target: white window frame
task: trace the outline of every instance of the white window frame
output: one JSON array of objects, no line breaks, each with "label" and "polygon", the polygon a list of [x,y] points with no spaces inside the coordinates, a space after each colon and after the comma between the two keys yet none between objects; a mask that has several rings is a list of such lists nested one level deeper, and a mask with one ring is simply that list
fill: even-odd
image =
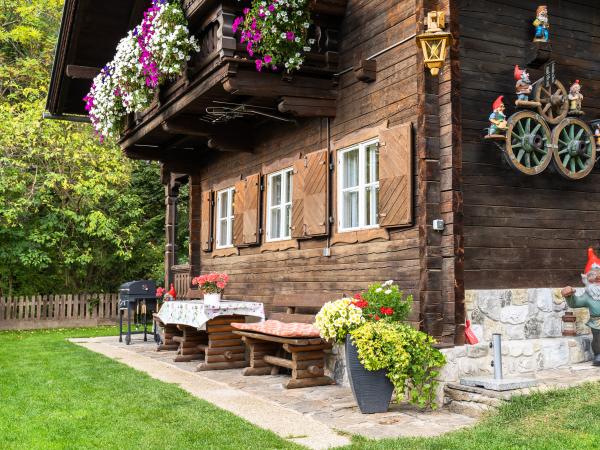
[{"label": "white window frame", "polygon": [[[266,229],[266,241],[271,242],[291,240],[291,227],[286,230],[285,215],[285,209],[289,206],[291,216],[293,189],[293,168],[290,167],[285,169],[272,173],[267,176],[267,206]],[[280,238],[271,238],[271,211],[274,209],[279,209],[281,217]],[[272,182],[273,178],[280,175],[281,177],[281,202],[277,205],[272,205]],[[288,173],[292,173],[290,178],[291,186],[289,187],[290,193],[290,197],[288,202],[285,201],[285,193],[287,190],[287,178],[285,175]]]},{"label": "white window frame", "polygon": [[[217,192],[216,213],[215,215],[216,219],[216,249],[233,248],[233,224],[234,214],[233,207],[235,190],[233,186],[228,188],[224,189]],[[220,216],[221,212],[221,206],[222,198],[224,193],[227,193],[227,203],[226,207],[227,215],[223,217]],[[227,222],[227,234],[225,244],[222,244],[223,240],[221,234],[221,222]]]},{"label": "white window frame", "polygon": [[[365,209],[366,203],[366,194],[368,188],[375,188],[377,193],[379,188],[379,176],[377,182],[366,183],[366,180],[364,168],[366,164],[367,147],[375,144],[379,148],[379,138],[373,139],[356,144],[338,151],[338,170],[337,183],[338,187],[337,191],[338,215],[338,232],[345,232],[380,228],[378,213],[372,219],[373,225],[366,225],[366,219]],[[356,149],[359,149],[358,178],[358,185],[350,188],[343,188],[344,172],[343,158],[345,154]],[[358,226],[354,227],[343,227],[344,209],[344,192],[358,192],[359,196],[358,207],[358,216],[359,214]]]}]

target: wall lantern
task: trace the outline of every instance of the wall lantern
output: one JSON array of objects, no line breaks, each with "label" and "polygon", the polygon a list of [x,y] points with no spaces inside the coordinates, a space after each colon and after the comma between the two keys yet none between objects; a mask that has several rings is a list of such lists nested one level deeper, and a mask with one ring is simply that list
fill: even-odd
[{"label": "wall lantern", "polygon": [[426,67],[430,69],[432,75],[437,76],[444,63],[448,46],[451,45],[452,39],[451,33],[443,31],[445,27],[445,13],[442,11],[433,11],[428,13],[425,23],[427,28],[425,33],[421,34],[416,37],[417,45],[421,45],[424,56],[424,62]]}]

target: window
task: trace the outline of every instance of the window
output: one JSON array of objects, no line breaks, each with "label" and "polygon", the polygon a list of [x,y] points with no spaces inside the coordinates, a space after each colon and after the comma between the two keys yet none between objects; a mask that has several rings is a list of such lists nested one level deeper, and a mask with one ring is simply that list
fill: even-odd
[{"label": "window", "polygon": [[225,248],[233,246],[233,204],[234,188],[232,187],[227,189],[217,192],[217,204],[216,243],[216,248]]},{"label": "window", "polygon": [[292,197],[292,169],[288,168],[281,171],[270,174],[267,181],[267,241],[274,241],[291,239],[291,219]]},{"label": "window", "polygon": [[349,231],[359,229],[378,228],[379,159],[379,148],[377,140],[371,140],[340,151],[338,155],[338,164],[339,168],[338,177],[338,202],[339,222],[338,227],[339,231]]}]

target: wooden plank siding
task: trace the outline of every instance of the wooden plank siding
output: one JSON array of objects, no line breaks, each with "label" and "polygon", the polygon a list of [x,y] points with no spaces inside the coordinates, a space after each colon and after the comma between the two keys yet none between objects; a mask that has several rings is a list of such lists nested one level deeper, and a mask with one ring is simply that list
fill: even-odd
[{"label": "wooden plank siding", "polygon": [[[217,252],[201,251],[199,257],[192,255],[191,261],[199,259],[201,272],[224,271],[232,277],[224,297],[263,301],[269,306],[276,295],[318,293],[325,298],[337,299],[341,293],[351,294],[365,288],[372,282],[393,279],[415,300],[411,320],[417,323],[421,320],[420,298],[418,294],[420,275],[419,231],[416,223],[411,226],[378,231],[377,235],[360,236],[348,243],[340,239],[332,243],[331,256],[323,256],[323,249],[329,244],[326,236],[280,242],[265,243],[264,232],[259,245],[237,249],[237,254],[223,256]],[[257,143],[252,153],[212,153],[199,168],[190,170],[193,183],[200,184],[202,192],[224,188],[223,182],[232,180],[231,184],[254,173],[268,174],[289,167],[308,154],[332,147],[332,143],[354,133],[386,123],[387,128],[411,122],[416,129],[417,117],[417,48],[413,39],[377,58],[377,81],[368,84],[358,80],[352,71],[340,76],[336,116],[328,125],[327,119],[316,118],[298,119],[298,124],[287,124],[271,121],[255,129],[255,139]],[[357,57],[365,58],[415,33],[415,0],[352,0],[349,4],[340,39],[340,70],[354,65]],[[337,224],[337,213],[333,196],[336,190],[334,171],[330,185],[330,214]],[[420,210],[413,193],[414,217]],[[417,180],[417,162],[414,160],[413,183]],[[335,151],[331,150],[330,161],[336,161]],[[261,226],[266,225],[263,206]],[[317,225],[322,228],[328,227],[319,219]]]},{"label": "wooden plank siding", "polygon": [[[462,112],[465,270],[465,288],[472,289],[557,287],[569,284],[579,284],[588,246],[597,246],[600,239],[600,174],[596,168],[587,178],[576,182],[566,180],[548,170],[540,175],[528,177],[511,170],[504,164],[499,150],[493,145],[483,143],[482,138],[493,100],[504,93],[509,116],[514,112],[514,83],[512,75],[515,63],[523,67],[526,63],[525,56],[533,31],[531,24],[538,1],[508,0],[502,2],[459,0],[461,97]],[[549,2],[550,36],[558,77],[567,88],[576,79],[581,80],[586,121],[600,117],[600,62],[597,56],[600,52],[600,13],[597,2],[592,0],[565,1]],[[530,69],[532,81],[540,77],[541,71]]]},{"label": "wooden plank siding", "polygon": [[[114,325],[118,319],[118,294],[102,294],[76,294],[43,296],[39,295],[28,297],[0,297],[0,330],[42,329],[47,328],[93,326],[104,325]],[[90,300],[99,300],[94,306],[90,307]]]}]

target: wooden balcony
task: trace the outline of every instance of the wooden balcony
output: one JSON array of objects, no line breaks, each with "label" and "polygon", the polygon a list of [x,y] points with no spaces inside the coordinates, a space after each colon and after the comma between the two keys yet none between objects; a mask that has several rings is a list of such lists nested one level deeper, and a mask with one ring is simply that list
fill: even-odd
[{"label": "wooden balcony", "polygon": [[[162,87],[151,106],[144,112],[130,117],[121,144],[130,157],[161,159],[164,153],[177,149],[180,155],[188,151],[196,154],[199,147],[227,151],[251,151],[251,140],[246,132],[244,141],[234,141],[229,131],[233,125],[241,131],[254,129],[257,121],[271,120],[292,122],[299,117],[334,117],[336,112],[338,57],[338,31],[345,12],[347,0],[312,0],[310,4],[313,23],[308,36],[316,41],[312,52],[307,54],[305,63],[300,70],[290,75],[265,71],[257,72],[254,63],[233,31],[232,26],[235,19],[250,2],[233,0],[187,0],[183,4],[192,31],[200,41],[201,51],[193,56],[184,74],[176,80]],[[215,116],[214,108],[227,108],[232,110],[231,114]]]}]

